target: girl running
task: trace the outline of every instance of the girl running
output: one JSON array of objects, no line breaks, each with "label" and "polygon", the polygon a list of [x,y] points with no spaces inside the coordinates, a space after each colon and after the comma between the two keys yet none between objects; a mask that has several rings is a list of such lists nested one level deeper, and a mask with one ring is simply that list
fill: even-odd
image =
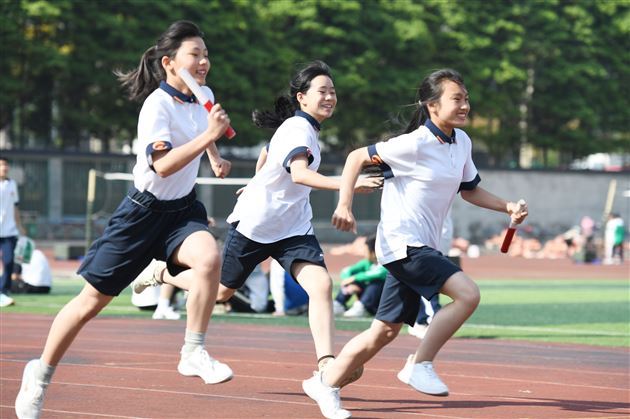
[{"label": "girl running", "polygon": [[[213,170],[218,177],[225,177],[230,171],[230,162],[221,158],[215,144],[229,126],[230,118],[218,103],[209,114],[197,102],[178,74],[179,68],[186,68],[200,85],[204,85],[210,65],[202,33],[194,23],[180,20],[172,24],[143,55],[138,68],[126,74],[118,73],[123,86],[128,87],[131,100],[144,101],[138,120],[139,151],[134,171],[134,186],[114,213],[103,235],[90,248],[78,272],[87,282],[81,292],[60,311],[53,322],[41,357],[26,363],[21,388],[14,405],[18,418],[39,418],[46,389],[57,365],[83,326],[96,315],[136,277],[154,258],[167,261],[169,272],[176,273],[185,269],[190,272],[191,283],[187,306],[186,331],[178,371],[185,376],[199,376],[207,383],[219,383],[232,378],[232,369],[210,357],[204,348],[205,334],[216,298],[219,281],[220,257],[216,242],[208,230],[206,209],[196,198],[194,186],[202,154],[207,152]],[[203,87],[212,99],[212,92],[207,87]]]},{"label": "girl running", "polygon": [[376,316],[369,329],[350,340],[325,371],[303,382],[304,391],[317,402],[326,417],[349,417],[349,413],[341,408],[338,386],[350,372],[363,365],[396,337],[404,323],[413,325],[418,314],[420,295],[428,299],[439,292],[454,300],[438,312],[414,356],[410,359],[403,378],[413,388],[424,393],[439,396],[448,395],[448,389],[434,371],[432,362],[441,348],[477,307],[480,297],[477,285],[445,256],[437,250],[444,220],[457,192],[467,201],[478,206],[509,214],[514,222],[521,223],[527,215],[527,208],[494,196],[479,186],[480,178],[471,157],[471,140],[461,128],[466,122],[470,107],[468,94],[461,76],[454,70],[445,69],[434,72],[424,79],[418,90],[418,108],[404,134],[389,140],[355,150],[348,156],[342,175],[339,203],[332,217],[333,226],[344,231],[356,231],[356,222],[352,212],[353,185],[363,166],[378,164],[386,175],[381,204],[381,219],[378,227],[376,251],[379,262],[389,271]]}]

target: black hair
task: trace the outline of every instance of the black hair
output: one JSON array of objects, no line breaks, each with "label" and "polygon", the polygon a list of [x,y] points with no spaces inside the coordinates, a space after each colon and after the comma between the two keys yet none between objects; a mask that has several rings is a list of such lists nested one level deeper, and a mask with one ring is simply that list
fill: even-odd
[{"label": "black hair", "polygon": [[197,25],[189,21],[181,20],[172,23],[166,31],[161,34],[156,44],[147,49],[142,56],[138,68],[125,73],[117,70],[114,73],[118,78],[124,88],[128,90],[128,95],[129,99],[137,101],[142,101],[153,91],[159,86],[160,81],[166,79],[166,74],[160,60],[165,56],[174,58],[183,41],[189,38],[198,37],[203,38],[204,35]]},{"label": "black hair", "polygon": [[310,88],[312,80],[317,76],[324,75],[332,79],[331,71],[328,65],[322,61],[317,60],[310,63],[296,73],[290,83],[289,92],[278,97],[275,101],[273,111],[265,110],[267,111],[254,110],[252,114],[252,119],[255,125],[260,128],[270,128],[274,129],[280,126],[285,120],[294,115],[295,111],[299,109],[299,104],[297,100],[297,92],[305,93]]},{"label": "black hair", "polygon": [[4,161],[8,164],[10,164],[10,160],[7,158],[1,155],[0,156],[0,161]]},{"label": "black hair", "polygon": [[372,234],[372,235],[367,236],[365,241],[369,251],[372,253],[375,252],[375,246],[376,238],[376,234]]},{"label": "black hair", "polygon": [[417,91],[415,104],[416,110],[403,133],[408,133],[414,131],[430,117],[429,111],[427,105],[432,102],[438,101],[443,92],[443,81],[451,81],[460,85],[464,85],[463,77],[456,70],[446,68],[438,70],[425,77]]}]

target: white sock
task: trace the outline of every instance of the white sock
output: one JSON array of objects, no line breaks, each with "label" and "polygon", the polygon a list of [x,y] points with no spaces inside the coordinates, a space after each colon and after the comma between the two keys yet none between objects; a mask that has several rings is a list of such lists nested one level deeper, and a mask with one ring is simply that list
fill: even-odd
[{"label": "white sock", "polygon": [[39,358],[39,365],[36,371],[36,375],[38,379],[47,384],[49,384],[56,368],[45,363]]},{"label": "white sock", "polygon": [[185,342],[182,348],[182,352],[190,352],[194,351],[196,347],[204,345],[205,339],[205,333],[199,332],[193,332],[187,329],[186,328],[185,337]]}]

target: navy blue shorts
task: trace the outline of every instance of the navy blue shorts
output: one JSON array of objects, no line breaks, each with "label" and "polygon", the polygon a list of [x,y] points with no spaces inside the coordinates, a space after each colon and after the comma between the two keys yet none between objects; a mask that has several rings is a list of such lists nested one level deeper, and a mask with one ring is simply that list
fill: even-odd
[{"label": "navy blue shorts", "polygon": [[440,252],[428,246],[421,247],[407,247],[407,257],[384,265],[388,272],[375,318],[385,322],[414,324],[420,308],[420,295],[428,300],[438,293],[449,277],[462,270]]},{"label": "navy blue shorts", "polygon": [[300,261],[312,263],[326,268],[323,252],[319,243],[314,235],[293,236],[273,243],[259,243],[251,240],[237,231],[235,224],[230,227],[224,244],[223,261],[221,275],[221,284],[232,289],[237,289],[241,288],[255,267],[269,257],[276,259],[286,271],[292,274],[292,264]]},{"label": "navy blue shorts", "polygon": [[180,199],[161,201],[148,191],[140,192],[136,189],[132,188],[112,216],[102,236],[93,243],[78,271],[92,286],[105,295],[116,296],[136,278],[153,259],[166,260],[169,272],[174,275],[189,267],[174,265],[170,259],[175,251],[188,236],[197,231],[208,231],[207,216],[205,208],[201,202],[197,201],[195,191]]}]

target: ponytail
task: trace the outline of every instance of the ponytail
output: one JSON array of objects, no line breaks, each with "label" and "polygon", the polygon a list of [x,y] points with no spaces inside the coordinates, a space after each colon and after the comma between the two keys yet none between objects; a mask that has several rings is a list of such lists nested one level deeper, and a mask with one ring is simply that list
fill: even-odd
[{"label": "ponytail", "polygon": [[150,93],[158,87],[161,80],[165,79],[165,72],[161,65],[161,57],[157,58],[157,46],[151,46],[142,56],[139,65],[137,68],[126,73],[117,70],[115,73],[122,85],[128,92],[128,98],[133,101],[138,101],[142,102]]},{"label": "ponytail", "polygon": [[265,111],[254,110],[252,114],[252,119],[255,125],[260,128],[265,128],[276,129],[287,119],[293,116],[298,107],[297,99],[293,99],[287,95],[284,95],[277,98],[275,102],[273,111]]}]

